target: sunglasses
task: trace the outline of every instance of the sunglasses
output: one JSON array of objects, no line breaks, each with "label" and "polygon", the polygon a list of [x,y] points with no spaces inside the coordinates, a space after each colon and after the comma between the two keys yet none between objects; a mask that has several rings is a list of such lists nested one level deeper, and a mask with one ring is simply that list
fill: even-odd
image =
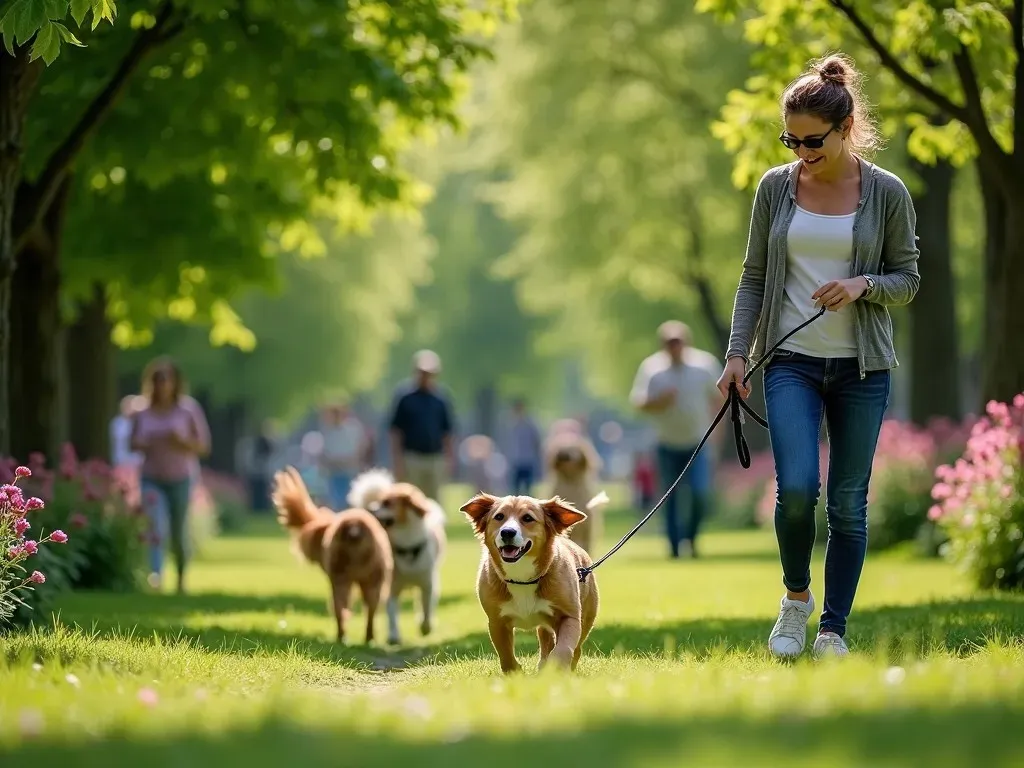
[{"label": "sunglasses", "polygon": [[820,149],[823,145],[827,136],[840,126],[834,125],[826,133],[819,137],[811,137],[800,140],[783,132],[778,139],[788,148],[792,150],[799,148],[802,145],[810,149]]}]

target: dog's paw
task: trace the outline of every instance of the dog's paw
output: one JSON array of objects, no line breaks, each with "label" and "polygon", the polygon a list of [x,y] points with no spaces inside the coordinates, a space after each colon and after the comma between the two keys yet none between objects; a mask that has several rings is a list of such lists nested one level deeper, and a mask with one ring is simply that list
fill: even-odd
[{"label": "dog's paw", "polygon": [[401,644],[401,638],[397,635],[389,635],[387,641],[388,644],[391,645],[396,646]]},{"label": "dog's paw", "polygon": [[421,635],[425,636],[429,635],[432,631],[432,623],[430,619],[424,619],[421,623],[420,627]]},{"label": "dog's paw", "polygon": [[508,675],[518,674],[522,672],[522,666],[517,662],[511,665],[502,665],[501,669],[503,674]]},{"label": "dog's paw", "polygon": [[563,648],[555,647],[543,661],[539,665],[539,669],[551,668],[555,668],[567,670],[571,668],[573,654],[572,650]]}]

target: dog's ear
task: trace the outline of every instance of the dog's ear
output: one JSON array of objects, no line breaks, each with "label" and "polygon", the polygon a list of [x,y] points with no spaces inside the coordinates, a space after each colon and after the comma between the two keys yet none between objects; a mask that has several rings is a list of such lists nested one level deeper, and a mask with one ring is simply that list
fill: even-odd
[{"label": "dog's ear", "polygon": [[426,516],[430,510],[427,498],[424,494],[417,489],[413,489],[407,495],[405,501],[415,514],[422,518]]},{"label": "dog's ear", "polygon": [[486,526],[486,518],[498,501],[498,497],[482,492],[480,492],[464,504],[460,509],[469,519],[478,534],[482,534]]},{"label": "dog's ear", "polygon": [[577,509],[570,503],[557,496],[541,503],[540,507],[544,510],[546,520],[557,535],[566,531],[572,526],[587,519],[587,515]]}]

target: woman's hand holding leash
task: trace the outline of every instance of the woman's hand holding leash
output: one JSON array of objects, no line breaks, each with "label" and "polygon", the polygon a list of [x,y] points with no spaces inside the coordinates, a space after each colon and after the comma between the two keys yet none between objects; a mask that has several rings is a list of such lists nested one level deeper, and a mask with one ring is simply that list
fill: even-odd
[{"label": "woman's hand holding leash", "polygon": [[722,375],[717,383],[718,389],[724,398],[728,398],[731,385],[735,384],[740,396],[744,399],[748,398],[751,391],[749,386],[744,383],[745,367],[746,367],[745,360],[741,357],[736,356],[729,358]]},{"label": "woman's hand holding leash", "polygon": [[837,311],[843,307],[859,299],[867,289],[868,285],[864,277],[859,276],[853,278],[831,281],[818,288],[811,297],[814,301],[817,308],[823,307],[830,311]]}]

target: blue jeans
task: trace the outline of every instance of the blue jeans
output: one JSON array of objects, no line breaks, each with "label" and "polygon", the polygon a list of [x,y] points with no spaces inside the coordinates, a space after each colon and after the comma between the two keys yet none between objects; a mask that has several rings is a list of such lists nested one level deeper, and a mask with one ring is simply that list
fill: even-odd
[{"label": "blue jeans", "polygon": [[151,573],[162,574],[165,544],[169,542],[175,560],[180,583],[183,578],[189,553],[188,538],[188,513],[194,480],[190,477],[175,481],[164,481],[142,476],[141,483],[142,505],[151,522],[151,539],[149,545],[149,568]]},{"label": "blue jeans", "polygon": [[820,491],[819,454],[819,432],[824,418],[828,435],[829,451],[826,503],[828,536],[824,574],[824,604],[818,629],[844,635],[865,559],[867,540],[867,495],[875,449],[890,392],[890,371],[871,371],[861,380],[856,358],[819,358],[783,350],[774,355],[764,374],[767,415],[778,483],[775,524],[785,587],[794,593],[810,588],[810,562],[815,536],[815,509]]},{"label": "blue jeans", "polygon": [[348,507],[347,496],[351,487],[352,477],[348,472],[334,472],[329,475],[327,492],[329,497],[329,505],[336,510],[342,510]]},{"label": "blue jeans", "polygon": [[[700,524],[706,515],[710,503],[711,489],[711,462],[707,445],[695,459],[673,494],[668,497],[663,507],[665,515],[666,531],[670,546],[672,557],[678,557],[681,542],[688,541],[693,545],[697,536]],[[694,448],[677,448],[659,444],[657,448],[657,455],[661,493],[666,491],[686,465],[693,453]],[[688,509],[680,514],[686,500]],[[680,518],[686,521],[680,525]],[[684,493],[688,488],[689,494]]]}]

